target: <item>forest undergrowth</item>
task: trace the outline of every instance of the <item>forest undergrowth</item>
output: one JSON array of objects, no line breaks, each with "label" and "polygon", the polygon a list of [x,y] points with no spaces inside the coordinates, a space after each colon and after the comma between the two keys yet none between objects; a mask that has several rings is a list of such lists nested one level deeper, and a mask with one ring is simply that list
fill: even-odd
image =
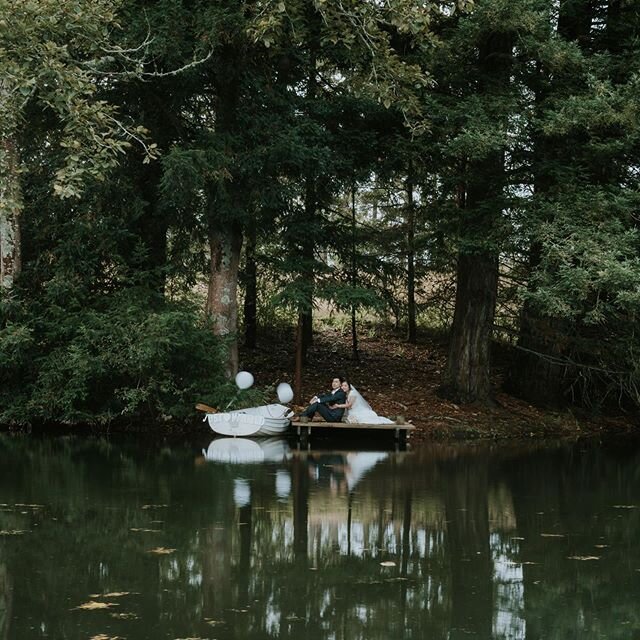
[{"label": "forest undergrowth", "polygon": [[[612,410],[611,415],[593,414],[569,405],[562,409],[536,407],[504,391],[503,386],[504,369],[500,361],[505,359],[504,348],[495,344],[492,406],[479,404],[457,405],[440,395],[441,378],[446,362],[446,342],[445,337],[420,333],[417,345],[410,344],[390,329],[373,330],[359,338],[359,361],[354,361],[351,356],[350,333],[327,326],[314,334],[314,343],[309,349],[303,377],[303,396],[311,398],[315,393],[328,389],[333,375],[343,375],[361,392],[377,413],[393,418],[400,415],[418,427],[412,435],[412,441],[488,438],[568,438],[633,432],[638,426],[632,414]],[[292,382],[294,355],[293,330],[281,329],[263,337],[257,349],[241,351],[242,367],[254,373],[258,385],[267,388],[283,381]]]}]

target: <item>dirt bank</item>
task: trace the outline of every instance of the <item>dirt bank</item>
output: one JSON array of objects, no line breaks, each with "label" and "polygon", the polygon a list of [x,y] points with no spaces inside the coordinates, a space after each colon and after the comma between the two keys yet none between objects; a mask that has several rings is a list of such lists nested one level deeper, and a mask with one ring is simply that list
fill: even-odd
[{"label": "dirt bank", "polygon": [[[628,432],[637,427],[632,417],[624,414],[613,416],[592,416],[576,409],[556,411],[535,407],[501,390],[502,371],[498,362],[494,373],[495,405],[491,407],[478,405],[460,406],[438,396],[438,390],[446,358],[446,347],[442,340],[421,335],[418,345],[411,345],[391,333],[376,330],[360,337],[360,362],[351,360],[350,336],[335,329],[326,329],[315,334],[304,372],[304,396],[308,397],[328,388],[332,376],[343,374],[355,385],[378,413],[389,416],[402,415],[418,427],[413,437],[414,441],[429,439],[576,437],[604,433]],[[242,366],[255,374],[257,385],[268,386],[283,381],[292,382],[294,363],[294,340],[290,331],[264,337],[257,350],[246,350],[241,353]]]}]

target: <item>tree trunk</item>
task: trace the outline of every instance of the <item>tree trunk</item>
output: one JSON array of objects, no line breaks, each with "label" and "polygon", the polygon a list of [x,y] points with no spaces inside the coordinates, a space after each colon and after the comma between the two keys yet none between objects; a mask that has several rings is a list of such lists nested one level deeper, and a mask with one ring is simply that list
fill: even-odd
[{"label": "tree trunk", "polygon": [[414,189],[411,174],[407,179],[406,190],[407,188],[407,311],[408,315],[407,320],[407,341],[412,344],[417,343],[416,312],[415,289],[415,218],[414,195]]},{"label": "tree trunk", "polygon": [[257,275],[256,252],[256,234],[255,223],[248,227],[246,235],[247,239],[245,258],[245,269],[244,278],[245,288],[244,311],[244,329],[245,337],[244,344],[246,348],[255,349],[257,342]]},{"label": "tree trunk", "polygon": [[483,255],[470,255],[461,253],[458,258],[456,299],[453,325],[444,384],[444,393],[459,403],[486,401],[491,397],[490,380],[490,346],[497,294],[498,272],[498,261],[496,256],[488,253]]},{"label": "tree trunk", "polygon": [[[488,153],[484,159],[475,161],[470,168],[467,189],[458,197],[465,212],[461,220],[461,243],[464,247],[458,254],[456,299],[452,331],[442,391],[457,402],[491,402],[490,370],[490,351],[498,284],[498,249],[491,240],[492,231],[502,215],[504,192],[504,153],[498,150]],[[487,33],[479,44],[479,94],[489,96],[502,93],[509,87],[511,69],[513,33]]]},{"label": "tree trunk", "polygon": [[21,271],[21,250],[20,219],[23,205],[19,174],[19,165],[18,156],[14,138],[6,137],[0,141],[0,283],[1,288],[10,288]]},{"label": "tree trunk", "polygon": [[296,404],[300,405],[303,403],[302,394],[302,379],[304,355],[304,318],[302,314],[299,314],[296,332],[294,380],[294,396]]},{"label": "tree trunk", "polygon": [[[357,275],[357,239],[356,234],[357,230],[356,209],[356,188],[355,183],[352,186],[352,201],[351,205],[352,213],[352,218],[351,220],[352,230],[351,281],[352,286],[355,290],[358,280]],[[351,324],[352,346],[352,358],[355,362],[359,361],[358,339],[357,328],[356,305],[352,303],[351,310]]]},{"label": "tree trunk", "polygon": [[[308,348],[313,344],[313,299],[314,277],[314,237],[308,233],[303,240],[302,249],[303,272],[302,276],[309,284],[309,291],[305,306],[301,311],[302,321],[302,332],[303,362],[306,363]],[[315,176],[310,173],[306,178],[305,189],[305,224],[311,229],[313,226],[317,208],[317,193],[315,181]]]},{"label": "tree trunk", "polygon": [[232,377],[238,370],[238,316],[237,293],[242,242],[242,222],[246,211],[248,190],[242,176],[234,173],[237,150],[234,146],[238,139],[241,125],[238,121],[242,78],[246,52],[244,36],[237,34],[221,47],[219,54],[219,65],[212,69],[216,97],[215,134],[223,148],[230,176],[214,179],[208,184],[208,220],[211,266],[207,302],[207,310],[214,322],[214,333],[228,340],[227,360],[225,367],[228,376]]},{"label": "tree trunk", "polygon": [[[568,354],[569,335],[576,335],[577,329],[571,321],[542,314],[527,300],[521,312],[517,352],[510,370],[507,386],[515,394],[535,404],[553,407],[559,406],[565,402],[570,372],[563,360]],[[575,133],[570,137],[550,137],[541,130],[535,133],[533,141],[534,160],[533,164],[534,190],[537,198],[545,198],[558,185],[554,173],[549,171],[549,166],[571,165],[587,140]],[[583,47],[588,45],[590,39],[593,10],[593,0],[563,0],[560,4],[558,24],[558,35],[567,40],[577,42]],[[553,88],[552,84],[564,91],[577,81],[573,77],[556,74],[553,82],[542,66],[539,62],[536,86],[532,87],[535,94],[535,107],[541,120],[549,95]],[[534,274],[541,262],[543,247],[539,242],[533,242],[529,250],[528,275]],[[617,17],[616,6],[619,2],[611,2],[609,15]]]},{"label": "tree trunk", "polygon": [[231,224],[210,233],[209,241],[210,247],[210,275],[206,310],[213,320],[214,324],[214,333],[228,340],[228,355],[226,365],[226,372],[228,377],[233,377],[238,371],[237,319],[238,315],[237,292],[241,248],[242,244],[242,235],[239,225]]},{"label": "tree trunk", "polygon": [[143,211],[138,224],[142,242],[147,246],[147,257],[141,268],[151,270],[153,274],[152,285],[162,299],[165,293],[166,275],[165,271],[167,260],[167,242],[168,224],[167,217],[160,212],[160,183],[162,175],[162,168],[159,161],[154,161],[148,164],[143,165],[139,172],[139,181],[138,188],[143,200]]}]

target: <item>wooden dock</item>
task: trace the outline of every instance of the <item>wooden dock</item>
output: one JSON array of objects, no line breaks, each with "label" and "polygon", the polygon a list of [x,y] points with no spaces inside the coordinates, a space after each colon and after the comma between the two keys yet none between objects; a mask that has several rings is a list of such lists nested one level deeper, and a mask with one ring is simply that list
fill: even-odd
[{"label": "wooden dock", "polygon": [[400,423],[382,423],[372,424],[358,423],[336,422],[329,422],[318,420],[304,422],[298,421],[292,422],[292,427],[297,430],[297,435],[299,440],[305,442],[311,435],[312,431],[321,429],[324,436],[333,430],[346,430],[367,432],[368,434],[379,433],[393,433],[395,441],[399,444],[405,444],[408,434],[417,428],[412,424],[404,422]]}]

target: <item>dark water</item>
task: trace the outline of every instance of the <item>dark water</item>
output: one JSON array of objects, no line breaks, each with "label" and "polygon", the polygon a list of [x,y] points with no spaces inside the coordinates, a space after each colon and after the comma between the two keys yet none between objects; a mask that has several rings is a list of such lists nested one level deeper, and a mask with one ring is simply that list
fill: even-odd
[{"label": "dark water", "polygon": [[209,461],[202,456],[202,443],[161,446],[151,442],[119,442],[91,439],[39,439],[0,436],[0,639],[60,639],[303,638],[315,639],[466,638],[551,639],[640,638],[640,449],[635,444],[528,446],[428,445],[410,453],[293,451],[284,442],[215,444],[206,454],[233,462]]}]

